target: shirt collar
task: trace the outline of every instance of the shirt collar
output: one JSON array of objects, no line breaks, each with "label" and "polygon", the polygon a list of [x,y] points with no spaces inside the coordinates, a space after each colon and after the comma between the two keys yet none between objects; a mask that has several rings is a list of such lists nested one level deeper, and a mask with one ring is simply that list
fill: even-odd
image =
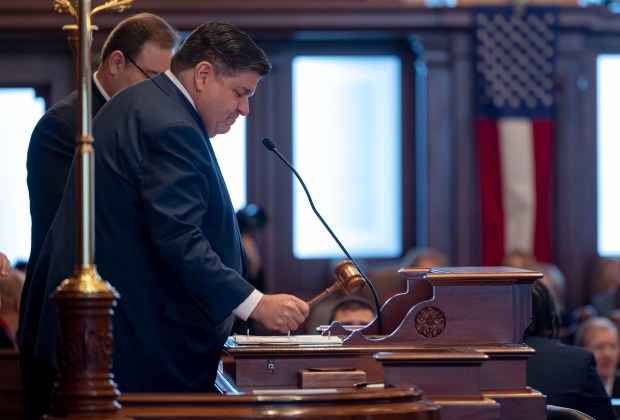
[{"label": "shirt collar", "polygon": [[614,376],[612,376],[604,383],[608,396],[612,397],[611,396],[613,391],[614,381],[615,380]]},{"label": "shirt collar", "polygon": [[101,85],[98,80],[97,78],[97,74],[98,72],[96,71],[93,76],[94,82],[96,86],[99,90],[107,102],[108,101],[109,101],[111,97],[110,96]]},{"label": "shirt collar", "polygon": [[197,110],[196,106],[193,100],[186,89],[185,88],[178,79],[172,72],[169,68],[165,73],[175,85],[184,95],[196,110]]}]

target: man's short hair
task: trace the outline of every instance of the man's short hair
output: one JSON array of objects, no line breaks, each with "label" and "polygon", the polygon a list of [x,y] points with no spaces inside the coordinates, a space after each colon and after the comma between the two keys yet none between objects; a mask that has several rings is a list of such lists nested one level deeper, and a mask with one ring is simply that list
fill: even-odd
[{"label": "man's short hair", "polygon": [[222,22],[207,22],[194,30],[187,38],[180,48],[174,55],[171,61],[171,71],[177,75],[183,71],[194,67],[202,61],[207,61],[212,64],[217,77],[233,75],[240,71],[253,71],[262,76],[266,76],[271,70],[271,66],[263,50],[255,44],[253,40],[246,34],[233,26]]},{"label": "man's short hair", "polygon": [[144,45],[148,42],[152,42],[164,49],[172,49],[176,48],[180,40],[178,33],[166,22],[156,15],[149,13],[141,13],[125,19],[115,26],[109,35],[104,44],[101,55],[101,63],[114,51],[118,50],[135,59],[141,51]]},{"label": "man's short hair", "polygon": [[330,322],[334,321],[337,313],[341,311],[368,310],[376,315],[375,311],[375,307],[366,299],[359,297],[348,297],[343,299],[334,306],[331,313]]}]

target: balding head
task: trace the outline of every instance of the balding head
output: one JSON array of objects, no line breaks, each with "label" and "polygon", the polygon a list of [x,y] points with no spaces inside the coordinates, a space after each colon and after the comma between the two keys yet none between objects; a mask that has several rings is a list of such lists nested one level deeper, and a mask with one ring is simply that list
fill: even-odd
[{"label": "balding head", "polygon": [[101,53],[101,62],[104,62],[114,51],[119,50],[134,58],[138,57],[145,44],[150,41],[162,49],[173,50],[179,44],[180,38],[177,32],[165,21],[156,15],[149,13],[141,13],[125,19],[115,26],[106,40]]},{"label": "balding head", "polygon": [[620,357],[619,350],[620,345],[617,326],[609,319],[602,317],[595,317],[584,322],[579,328],[575,336],[575,344],[585,347],[593,353],[595,357],[597,370],[605,383],[612,380],[615,375]]},{"label": "balding head", "polygon": [[168,69],[173,52],[180,39],[176,32],[167,22],[155,15],[148,13],[142,13],[123,20],[112,31],[105,42],[101,55],[101,62],[96,75],[96,79],[106,93],[111,97],[124,88],[153,76]]}]

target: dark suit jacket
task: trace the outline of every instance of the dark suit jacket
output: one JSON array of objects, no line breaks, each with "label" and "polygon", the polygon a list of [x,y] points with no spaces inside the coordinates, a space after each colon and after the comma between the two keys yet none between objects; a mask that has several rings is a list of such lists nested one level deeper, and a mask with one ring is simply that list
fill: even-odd
[{"label": "dark suit jacket", "polygon": [[[104,106],[94,121],[96,186],[96,264],[101,277],[110,282],[121,295],[113,316],[114,336],[114,375],[121,391],[204,391],[212,388],[222,345],[229,334],[234,317],[230,313],[255,289],[243,279],[246,263],[233,207],[206,130],[196,110],[164,73],[124,90]],[[71,178],[34,271],[31,292],[26,302],[24,325],[20,345],[34,345],[37,356],[55,365],[55,307],[47,296],[61,281],[72,274],[74,242],[74,188]],[[43,310],[36,307],[39,299],[43,300]]]},{"label": "dark suit jacket", "polygon": [[525,343],[537,351],[527,362],[527,385],[547,396],[547,404],[571,408],[581,411],[599,420],[616,419],[617,417],[597,371],[593,354],[586,349],[565,345],[556,340],[534,336],[526,338]]},{"label": "dark suit jacket", "polygon": [[[24,285],[20,310],[20,326],[22,322],[25,299],[32,280],[33,271],[46,235],[51,225],[61,200],[73,158],[76,148],[77,120],[77,91],[74,91],[50,108],[46,112],[37,123],[31,136],[27,154],[27,182],[29,194],[31,219],[31,249],[29,259],[29,264]],[[91,109],[93,117],[107,101],[96,85],[91,79],[92,94]],[[21,349],[26,352],[31,349]]]},{"label": "dark suit jacket", "polygon": [[[31,234],[32,240],[30,261],[36,262],[39,252],[59,205],[64,189],[76,147],[77,119],[77,91],[74,91],[50,108],[37,123],[31,136],[27,156],[27,181],[29,193],[32,227]],[[92,88],[92,112],[93,118],[106,101],[93,80],[91,84]]]},{"label": "dark suit jacket", "polygon": [[611,398],[614,399],[619,399],[620,397],[620,371],[616,371],[616,372],[612,389]]}]

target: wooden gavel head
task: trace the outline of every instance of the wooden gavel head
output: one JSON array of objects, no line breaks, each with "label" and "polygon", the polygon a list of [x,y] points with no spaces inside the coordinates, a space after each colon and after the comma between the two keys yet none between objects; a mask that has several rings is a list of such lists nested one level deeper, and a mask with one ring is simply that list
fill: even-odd
[{"label": "wooden gavel head", "polygon": [[341,289],[348,295],[356,294],[362,290],[366,284],[363,278],[357,270],[353,263],[349,260],[343,260],[334,268],[334,274]]},{"label": "wooden gavel head", "polygon": [[364,279],[350,260],[343,260],[334,268],[334,274],[336,278],[336,282],[331,286],[312,299],[306,302],[310,307],[321,301],[336,290],[341,289],[348,295],[356,294],[362,290],[366,284]]}]

